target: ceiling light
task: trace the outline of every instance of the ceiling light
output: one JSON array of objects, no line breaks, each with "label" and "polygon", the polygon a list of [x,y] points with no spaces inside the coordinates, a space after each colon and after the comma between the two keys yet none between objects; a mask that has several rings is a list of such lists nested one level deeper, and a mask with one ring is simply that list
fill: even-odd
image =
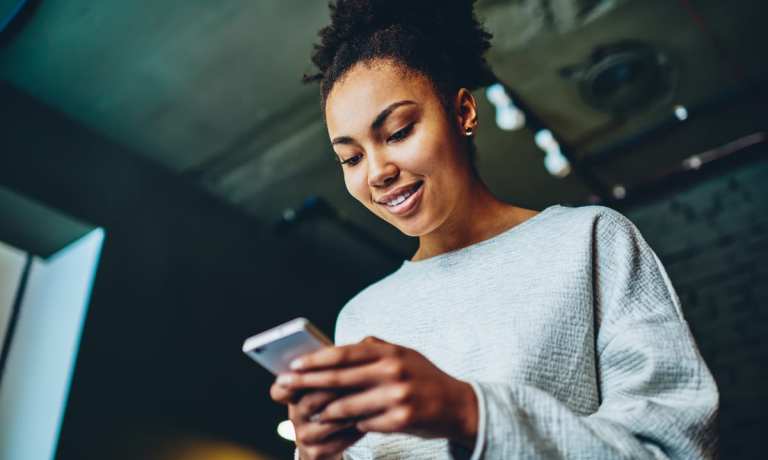
[{"label": "ceiling light", "polygon": [[491,103],[496,106],[503,106],[511,103],[511,100],[507,94],[503,86],[499,83],[495,83],[486,88],[486,96]]},{"label": "ceiling light", "polygon": [[553,133],[547,129],[543,129],[536,132],[534,136],[534,140],[537,146],[542,149],[545,153],[544,163],[545,167],[550,174],[558,178],[565,178],[571,171],[571,166],[568,160],[562,153],[560,145],[554,137]]},{"label": "ceiling light", "polygon": [[569,163],[558,147],[558,149],[549,151],[545,154],[544,163],[545,167],[550,174],[558,178],[563,178],[569,175],[571,171],[571,167]]},{"label": "ceiling light", "polygon": [[555,149],[559,149],[559,144],[555,139],[552,132],[547,129],[543,129],[536,132],[534,136],[534,140],[537,146],[539,146],[542,150],[547,151]]},{"label": "ceiling light", "polygon": [[674,109],[674,113],[676,117],[678,120],[683,121],[687,120],[688,116],[688,111],[686,107],[682,105],[677,105]]},{"label": "ceiling light", "polygon": [[683,163],[684,168],[689,169],[698,169],[703,165],[703,161],[701,157],[698,155],[694,155],[684,160]]},{"label": "ceiling light", "polygon": [[516,106],[511,98],[507,93],[503,85],[499,83],[495,83],[486,89],[486,96],[491,103],[496,107],[496,121],[497,125],[500,129],[509,131],[520,129],[525,126],[525,114]]},{"label": "ceiling light", "polygon": [[525,114],[514,106],[508,106],[501,108],[497,108],[496,113],[496,120],[497,126],[503,130],[511,131],[520,129],[525,126]]}]

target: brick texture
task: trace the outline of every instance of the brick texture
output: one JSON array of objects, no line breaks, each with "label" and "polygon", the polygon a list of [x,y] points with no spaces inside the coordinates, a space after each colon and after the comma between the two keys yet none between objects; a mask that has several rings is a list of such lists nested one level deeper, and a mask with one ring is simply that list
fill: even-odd
[{"label": "brick texture", "polygon": [[762,440],[768,433],[766,418],[768,401],[768,161],[760,161],[738,167],[668,196],[621,211],[636,224],[664,264],[680,297],[684,312],[703,355],[718,383],[721,395],[720,444],[722,459],[766,458]]}]

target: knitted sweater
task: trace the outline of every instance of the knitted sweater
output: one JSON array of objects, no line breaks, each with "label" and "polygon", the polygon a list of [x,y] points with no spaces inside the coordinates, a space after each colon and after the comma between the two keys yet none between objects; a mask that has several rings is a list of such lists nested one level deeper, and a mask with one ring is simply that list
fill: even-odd
[{"label": "knitted sweater", "polygon": [[345,305],[337,319],[336,344],[348,344],[372,335],[419,351],[448,374],[470,383],[478,399],[479,426],[475,446],[471,452],[445,439],[425,439],[405,434],[369,433],[344,452],[344,459],[439,459],[460,458],[505,460],[543,458],[594,459],[716,458],[716,420],[719,397],[717,387],[698,350],[683,315],[679,300],[662,264],[636,228],[624,215],[604,206],[567,207],[556,204],[511,229],[473,245],[415,262],[406,260],[395,272],[362,290]]}]

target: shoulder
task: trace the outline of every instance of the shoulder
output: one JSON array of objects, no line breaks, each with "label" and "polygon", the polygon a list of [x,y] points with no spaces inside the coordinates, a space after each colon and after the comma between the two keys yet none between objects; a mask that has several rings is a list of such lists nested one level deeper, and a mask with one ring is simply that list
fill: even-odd
[{"label": "shoulder", "polygon": [[640,236],[639,231],[632,221],[620,212],[609,207],[600,205],[583,205],[585,206],[571,207],[561,206],[556,225],[564,229],[575,230],[579,229],[590,231],[592,235],[592,239],[598,242],[603,242],[617,238],[635,238]]},{"label": "shoulder", "polygon": [[561,206],[561,216],[565,219],[573,221],[579,221],[593,224],[597,223],[605,225],[621,225],[619,226],[631,225],[631,221],[620,212],[609,207],[600,205],[586,205],[574,207]]},{"label": "shoulder", "polygon": [[582,244],[590,242],[597,244],[629,238],[634,239],[639,235],[639,231],[632,221],[620,212],[609,207],[600,205],[568,206],[561,205],[542,211],[547,214],[541,216],[541,225],[534,226],[534,233],[546,233],[549,239],[555,237],[560,244]]}]

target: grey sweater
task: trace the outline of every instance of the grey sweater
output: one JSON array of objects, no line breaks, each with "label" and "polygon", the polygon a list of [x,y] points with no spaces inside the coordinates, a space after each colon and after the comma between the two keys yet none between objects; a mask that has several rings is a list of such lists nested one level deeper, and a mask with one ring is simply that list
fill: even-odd
[{"label": "grey sweater", "polygon": [[370,335],[418,350],[448,374],[471,383],[479,402],[478,436],[472,453],[444,439],[426,439],[404,434],[369,433],[344,452],[344,459],[436,459],[459,458],[483,459],[556,458],[602,459],[715,458],[718,390],[692,338],[676,294],[661,263],[634,225],[621,214],[604,206],[569,207],[554,205],[519,225],[482,242],[417,262],[405,261],[395,272],[366,288],[349,301],[339,314],[336,327],[336,344],[353,343]]}]

